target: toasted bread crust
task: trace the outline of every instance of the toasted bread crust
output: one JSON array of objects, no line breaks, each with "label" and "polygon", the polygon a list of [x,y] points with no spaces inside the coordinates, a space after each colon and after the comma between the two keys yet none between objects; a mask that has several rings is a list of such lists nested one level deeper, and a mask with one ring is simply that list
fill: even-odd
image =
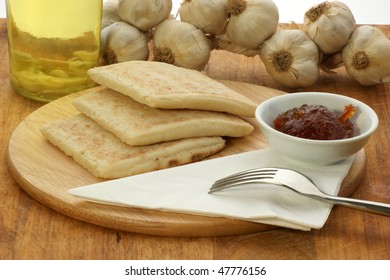
[{"label": "toasted bread crust", "polygon": [[194,137],[215,136],[242,137],[250,134],[254,129],[252,125],[238,117],[227,113],[216,112],[197,110],[170,110],[153,108],[138,102],[127,96],[110,89],[103,87],[97,87],[95,92],[90,92],[76,99],[73,103],[76,108],[82,113],[93,119],[100,125],[114,134],[124,142],[130,145],[148,145],[162,142]]},{"label": "toasted bread crust", "polygon": [[59,148],[67,155],[72,156],[74,160],[91,172],[94,176],[104,178],[118,178],[184,164],[199,160],[223,149],[225,142],[221,137],[203,137],[186,139],[166,142],[152,145],[135,147],[126,144],[121,141],[110,132],[104,129],[91,119],[81,114],[77,114],[48,124],[41,128],[41,132],[51,143]]},{"label": "toasted bread crust", "polygon": [[179,67],[165,63],[148,61],[129,61],[90,69],[88,73],[92,80],[104,86],[108,87],[131,97],[135,100],[139,102],[155,108],[172,109],[189,109],[206,110],[224,112],[244,116],[254,117],[255,110],[258,104],[231,89],[219,82],[210,78],[198,71]]}]

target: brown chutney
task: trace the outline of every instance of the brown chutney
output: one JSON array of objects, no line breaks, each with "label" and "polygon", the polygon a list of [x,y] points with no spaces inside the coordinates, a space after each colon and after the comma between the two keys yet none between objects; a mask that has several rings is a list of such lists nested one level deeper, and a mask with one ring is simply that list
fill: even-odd
[{"label": "brown chutney", "polygon": [[276,130],[294,136],[307,139],[318,140],[333,140],[349,138],[353,136],[354,126],[350,119],[357,110],[351,105],[345,106],[345,111],[338,117],[335,112],[322,105],[310,105],[304,104],[301,106],[290,109],[276,117],[273,122]]}]

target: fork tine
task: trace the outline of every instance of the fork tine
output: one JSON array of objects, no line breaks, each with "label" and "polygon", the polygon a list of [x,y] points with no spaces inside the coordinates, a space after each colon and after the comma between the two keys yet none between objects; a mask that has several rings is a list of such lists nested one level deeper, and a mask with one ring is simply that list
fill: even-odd
[{"label": "fork tine", "polygon": [[216,181],[214,184],[217,184],[230,181],[231,180],[233,180],[247,176],[260,175],[275,175],[277,171],[277,169],[267,168],[256,168],[258,169],[253,169],[240,172],[227,176]]},{"label": "fork tine", "polygon": [[270,168],[257,168],[259,169],[254,169],[240,172],[223,178],[216,181],[212,186],[208,192],[211,193],[218,191],[235,186],[244,184],[253,183],[257,183],[261,180],[273,179],[278,169]]},{"label": "fork tine", "polygon": [[269,172],[273,174],[274,175],[278,170],[275,168],[255,168],[257,169],[252,169],[243,171],[227,176],[216,181],[216,182],[220,182],[231,179],[236,177],[243,176],[254,173],[259,174],[263,172]]},{"label": "fork tine", "polygon": [[264,183],[269,182],[270,183],[271,181],[269,180],[273,178],[270,177],[258,177],[256,178],[241,180],[234,182],[230,182],[222,184],[214,185],[210,188],[208,193],[210,194],[216,192],[229,188],[237,186],[242,185],[253,183],[260,183],[263,181]]},{"label": "fork tine", "polygon": [[241,175],[228,178],[226,178],[216,181],[212,186],[212,187],[216,187],[220,185],[225,185],[232,184],[245,180],[265,179],[272,179],[275,174],[276,173],[262,173],[250,172],[252,173],[241,174]]}]

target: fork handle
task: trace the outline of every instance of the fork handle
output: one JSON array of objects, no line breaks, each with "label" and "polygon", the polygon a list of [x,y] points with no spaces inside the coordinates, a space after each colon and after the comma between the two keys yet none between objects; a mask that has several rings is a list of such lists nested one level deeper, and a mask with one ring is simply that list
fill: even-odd
[{"label": "fork handle", "polygon": [[381,215],[390,216],[390,204],[369,201],[350,198],[341,197],[326,195],[325,195],[320,199],[336,205],[341,205],[346,207],[353,208],[359,210]]}]

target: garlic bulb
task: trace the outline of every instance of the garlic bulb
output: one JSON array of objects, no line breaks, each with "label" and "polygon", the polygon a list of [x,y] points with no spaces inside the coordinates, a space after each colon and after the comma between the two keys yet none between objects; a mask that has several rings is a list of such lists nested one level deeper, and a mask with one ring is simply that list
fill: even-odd
[{"label": "garlic bulb", "polygon": [[103,2],[102,20],[101,29],[103,29],[108,26],[115,22],[117,22],[121,20],[118,13],[118,0],[107,0]]},{"label": "garlic bulb", "polygon": [[121,19],[131,24],[136,27],[142,31],[146,31],[156,26],[164,20],[169,18],[172,7],[172,0],[155,0],[151,1],[139,0],[119,0],[118,7],[118,12]]},{"label": "garlic bulb", "polygon": [[319,53],[316,45],[302,30],[292,30],[279,30],[269,39],[265,41],[260,50],[260,56],[268,72],[274,80],[288,87],[304,87],[313,85],[318,80],[319,72]]},{"label": "garlic bulb", "polygon": [[379,28],[371,26],[360,26],[353,33],[348,44],[344,47],[342,54],[344,65],[348,74],[362,85],[372,85],[380,83],[390,82],[390,41],[386,36]]},{"label": "garlic bulb", "polygon": [[101,33],[101,53],[103,64],[110,64],[133,60],[147,60],[149,56],[149,52],[148,43],[149,39],[147,35],[146,35],[136,28],[125,22],[116,22],[103,29]]},{"label": "garlic bulb", "polygon": [[311,40],[312,39],[323,53],[330,54],[341,50],[346,44],[355,28],[355,20],[351,11],[348,6],[341,2],[337,1],[333,1],[329,2],[324,2],[313,7],[306,12],[304,18],[304,30]]},{"label": "garlic bulb", "polygon": [[222,33],[226,27],[228,20],[228,15],[226,11],[226,4],[227,0],[184,0],[179,9],[179,14],[182,21],[190,23],[197,27],[207,34],[214,34],[214,35]]},{"label": "garlic bulb", "polygon": [[204,33],[193,25],[189,23],[178,21],[174,19],[166,20],[156,27],[153,38],[153,48],[154,60],[157,61],[169,63],[178,66],[191,69],[199,70],[199,71],[203,69],[207,63],[210,57],[211,47],[211,43]]},{"label": "garlic bulb", "polygon": [[277,30],[279,18],[279,13],[277,7],[272,0],[227,0],[227,10],[230,16],[225,33],[221,38],[226,41],[234,42],[242,47],[250,49],[255,49],[259,47],[263,41],[269,38]]}]

